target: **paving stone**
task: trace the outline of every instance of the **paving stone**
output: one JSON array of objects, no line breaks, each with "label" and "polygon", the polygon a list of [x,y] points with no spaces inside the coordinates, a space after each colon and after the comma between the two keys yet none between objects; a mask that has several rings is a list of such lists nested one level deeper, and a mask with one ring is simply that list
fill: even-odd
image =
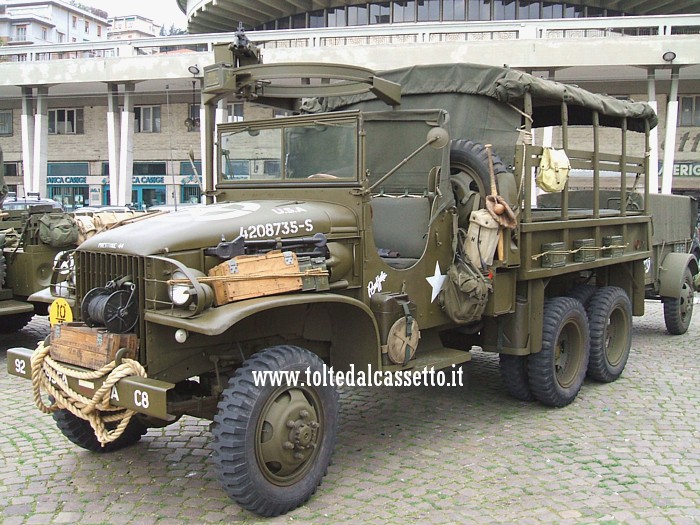
[{"label": "paving stone", "polygon": [[464,366],[467,385],[455,388],[349,388],[341,390],[340,428],[334,460],[323,483],[310,502],[285,516],[263,520],[235,505],[220,488],[211,451],[210,423],[186,417],[164,429],[151,429],[136,446],[108,455],[94,455],[73,446],[59,432],[51,418],[33,407],[30,383],[7,375],[5,349],[17,346],[33,347],[48,334],[47,320],[37,317],[22,331],[2,337],[0,345],[0,522],[9,525],[52,523],[174,525],[218,523],[313,524],[357,523],[398,524],[410,523],[637,524],[683,524],[700,522],[700,372],[697,343],[700,339],[700,314],[695,317],[687,334],[673,337],[665,333],[661,304],[647,300],[647,315],[635,319],[631,354],[624,375],[611,385],[586,381],[577,401],[560,410],[509,399],[500,381],[497,357],[475,350],[472,361]]}]

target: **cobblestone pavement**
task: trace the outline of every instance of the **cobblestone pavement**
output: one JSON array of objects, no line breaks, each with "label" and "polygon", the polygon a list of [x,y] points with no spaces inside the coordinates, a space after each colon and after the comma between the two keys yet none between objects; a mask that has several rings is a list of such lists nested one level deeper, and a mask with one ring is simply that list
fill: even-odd
[{"label": "cobblestone pavement", "polygon": [[635,319],[632,354],[623,376],[613,384],[586,383],[574,404],[559,410],[509,399],[500,382],[496,358],[478,351],[465,367],[468,384],[460,388],[359,388],[342,391],[341,423],[334,461],[320,489],[308,504],[284,516],[264,520],[242,510],[225,496],[216,478],[207,423],[186,417],[168,428],[151,430],[136,446],[112,454],[96,455],[72,446],[58,431],[50,416],[42,414],[32,405],[30,383],[7,375],[5,349],[14,346],[32,346],[49,332],[46,321],[36,317],[21,333],[0,338],[0,520],[4,525],[57,523],[106,524],[308,523],[571,523],[692,523],[700,521],[700,373],[698,359],[699,314],[685,336],[670,336],[665,332],[661,304],[647,301],[647,316]]}]

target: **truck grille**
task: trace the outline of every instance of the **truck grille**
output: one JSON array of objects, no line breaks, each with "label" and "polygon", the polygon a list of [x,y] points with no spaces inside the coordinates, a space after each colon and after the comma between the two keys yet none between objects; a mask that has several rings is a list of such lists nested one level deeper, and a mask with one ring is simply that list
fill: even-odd
[{"label": "truck grille", "polygon": [[76,304],[80,305],[84,296],[92,289],[98,287],[104,287],[110,281],[130,276],[130,281],[136,285],[139,313],[143,312],[144,296],[144,269],[145,263],[143,258],[119,254],[101,253],[75,251],[76,277]]}]

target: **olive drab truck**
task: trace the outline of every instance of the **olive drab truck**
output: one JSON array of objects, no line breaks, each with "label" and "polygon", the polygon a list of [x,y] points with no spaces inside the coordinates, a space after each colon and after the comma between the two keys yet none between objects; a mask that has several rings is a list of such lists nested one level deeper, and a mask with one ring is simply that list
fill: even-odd
[{"label": "olive drab truck", "polygon": [[[0,209],[0,334],[11,333],[21,329],[26,326],[35,314],[48,315],[48,304],[38,301],[28,300],[31,295],[50,285],[55,255],[67,247],[74,248],[78,235],[78,231],[70,217],[48,204],[28,200],[24,209]],[[3,152],[0,148],[0,206],[8,194],[4,178]]]},{"label": "olive drab truck", "polygon": [[[52,415],[60,431],[77,446],[102,454],[136,443],[149,427],[163,427],[186,415],[212,420],[214,460],[223,489],[244,508],[266,516],[283,514],[309,500],[323,479],[330,461],[338,424],[338,395],[332,383],[312,380],[337,373],[378,374],[383,383],[409,385],[423,370],[453,370],[470,359],[472,348],[498,353],[505,386],[513,396],[561,408],[575,400],[585,376],[609,383],[621,375],[630,352],[632,317],[644,314],[646,260],[653,254],[647,158],[649,132],[658,121],[649,105],[610,98],[506,68],[459,64],[420,66],[376,74],[365,68],[332,64],[259,64],[246,45],[216,47],[216,64],[204,68],[204,123],[212,123],[217,102],[232,97],[288,109],[293,116],[222,124],[204,135],[206,204],[96,235],[65,256],[70,275],[53,279],[52,296],[72,308],[75,321],[52,326],[51,335],[35,350],[16,348],[8,351],[9,373],[29,379],[45,394],[38,408]],[[561,135],[556,154],[533,144],[533,129],[555,125]],[[590,172],[589,198],[576,203],[569,168]],[[556,202],[538,207],[532,181],[554,179]],[[600,200],[602,173],[615,180],[617,201]],[[582,129],[591,139],[588,148],[573,149],[570,136]],[[666,292],[678,296],[686,268],[677,268],[678,289]],[[260,381],[260,377],[284,372],[278,383]],[[543,156],[554,157],[553,166],[540,167]],[[632,192],[639,207],[623,206]]]}]

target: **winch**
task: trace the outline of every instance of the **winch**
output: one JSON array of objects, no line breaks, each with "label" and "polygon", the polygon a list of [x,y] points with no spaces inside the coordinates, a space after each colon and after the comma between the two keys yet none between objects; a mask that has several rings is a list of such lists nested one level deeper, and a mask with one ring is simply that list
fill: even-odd
[{"label": "winch", "polygon": [[81,304],[81,316],[86,325],[90,327],[97,326],[103,326],[113,333],[126,333],[131,331],[137,323],[138,315],[136,296],[136,285],[130,281],[131,277],[127,276],[120,279],[109,281],[105,287],[94,288],[86,294]]}]

